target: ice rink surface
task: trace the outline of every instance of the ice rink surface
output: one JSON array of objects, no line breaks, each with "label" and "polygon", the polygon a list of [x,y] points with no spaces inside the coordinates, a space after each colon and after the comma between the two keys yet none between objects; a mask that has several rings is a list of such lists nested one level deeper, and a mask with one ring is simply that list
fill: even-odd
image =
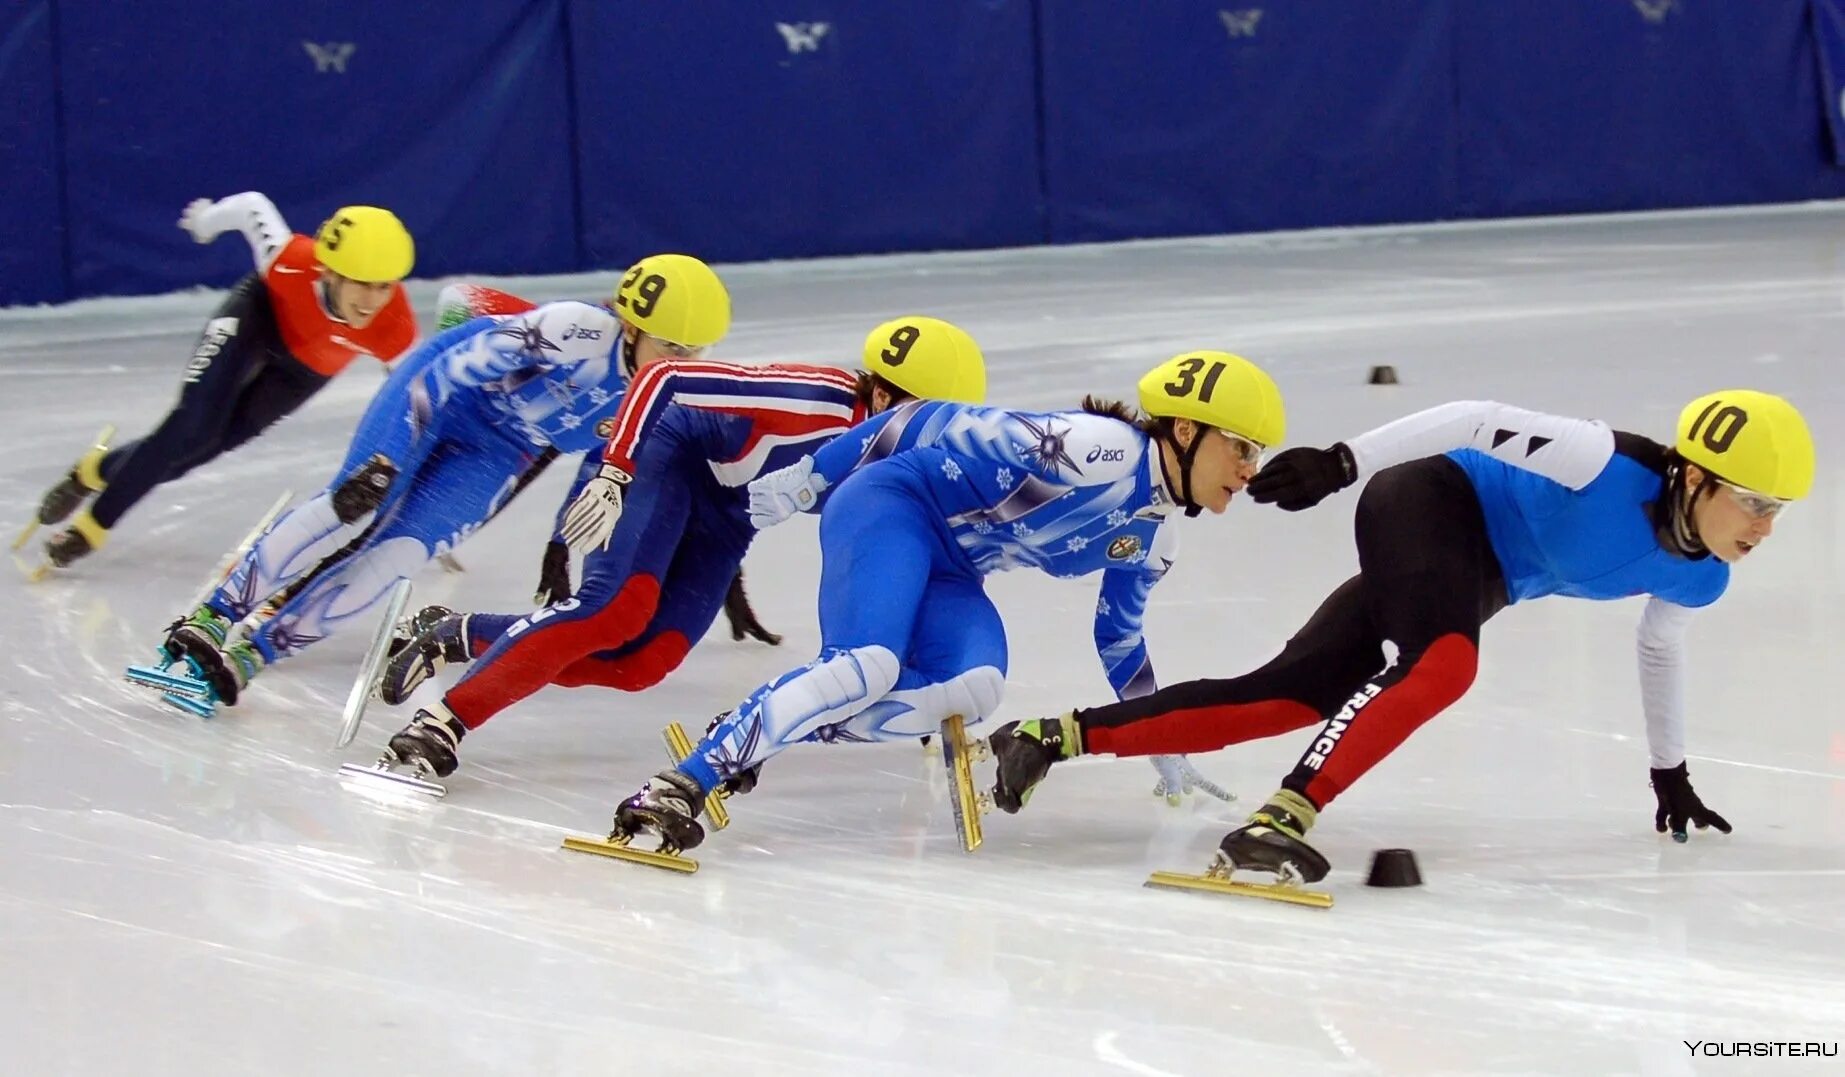
[{"label": "ice rink surface", "polygon": [[[1690,766],[1698,791],[1737,828],[1678,846],[1655,834],[1632,643],[1641,604],[1550,600],[1508,610],[1486,628],[1479,684],[1326,812],[1313,836],[1334,863],[1331,912],[1141,888],[1150,869],[1199,870],[1220,836],[1271,791],[1308,739],[1305,732],[1197,759],[1243,801],[1165,807],[1143,760],[1093,760],[1057,769],[1022,816],[988,816],[985,849],[961,853],[936,757],[909,745],[799,747],[778,758],[687,878],[559,851],[563,834],[606,832],[613,805],[663,764],[658,728],[673,717],[698,726],[816,646],[814,522],[800,519],[760,539],[746,566],[758,613],[789,639],[779,650],[713,633],[675,676],[646,695],[550,689],[470,736],[446,802],[382,801],[348,792],[332,775],[340,761],[368,761],[410,712],[377,707],[350,751],[331,746],[362,639],[348,633],[264,674],[241,706],[202,723],[121,682],[218,559],[283,487],[304,494],[327,481],[379,372],[361,364],[260,441],[143,501],[100,554],[41,586],[7,581],[0,639],[10,659],[0,709],[0,1035],[7,1074],[734,1074],[1681,1073],[1823,1072],[1836,1061],[1693,1058],[1682,1041],[1840,1041],[1845,1021],[1845,725],[1838,699],[1845,496],[1845,210],[1807,209],[888,258],[728,268],[738,319],[724,358],[852,363],[870,325],[913,310],[958,320],[986,347],[995,404],[1072,407],[1086,391],[1128,397],[1141,370],[1185,348],[1229,348],[1266,365],[1288,397],[1291,444],[1322,444],[1448,399],[1491,398],[1667,437],[1683,401],[1731,385],[1781,391],[1804,408],[1820,446],[1820,481],[1692,630]],[[0,312],[1,522],[13,528],[105,420],[142,433],[171,400],[211,294]],[[1224,516],[1185,521],[1179,564],[1151,600],[1148,635],[1161,682],[1241,672],[1267,658],[1353,565],[1351,492],[1294,516],[1238,499]],[[1108,699],[1089,633],[1096,583],[1011,574],[990,584],[1011,630],[1012,674],[1002,720]],[[512,611],[528,608],[545,533],[569,469],[560,467],[458,552],[467,572],[424,576],[415,601]],[[1399,845],[1417,851],[1428,884],[1412,891],[1364,887],[1370,852]],[[517,282],[532,298],[602,297],[615,276]],[[1364,384],[1377,363],[1396,365],[1400,387]]]}]

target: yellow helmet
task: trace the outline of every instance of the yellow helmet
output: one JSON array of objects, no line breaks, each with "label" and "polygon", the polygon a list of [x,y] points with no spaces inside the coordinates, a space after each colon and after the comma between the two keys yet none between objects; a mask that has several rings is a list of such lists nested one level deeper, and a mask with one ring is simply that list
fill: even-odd
[{"label": "yellow helmet", "polygon": [[342,277],[365,283],[395,282],[407,278],[414,264],[414,243],[408,230],[391,211],[377,207],[356,205],[340,208],[323,223],[316,236],[314,252],[321,265]]},{"label": "yellow helmet", "polygon": [[656,254],[637,261],[625,274],[614,293],[615,313],[650,336],[687,347],[700,348],[715,344],[727,334],[731,319],[730,299],[725,285],[710,267],[697,258],[681,254]]},{"label": "yellow helmet", "polygon": [[1220,429],[1270,448],[1285,439],[1285,413],[1280,390],[1268,374],[1246,359],[1223,351],[1198,351],[1184,353],[1158,365],[1141,378],[1137,386],[1141,411],[1156,417],[1186,418]]},{"label": "yellow helmet", "polygon": [[866,338],[863,355],[864,368],[918,398],[973,404],[986,402],[986,373],[983,354],[970,335],[957,326],[937,318],[913,315],[890,320],[874,328]]},{"label": "yellow helmet", "polygon": [[1680,455],[1724,480],[1760,494],[1782,500],[1800,499],[1810,492],[1815,474],[1815,450],[1806,422],[1794,406],[1781,397],[1757,390],[1724,390],[1698,398],[1684,408],[1678,420],[1676,448]]}]

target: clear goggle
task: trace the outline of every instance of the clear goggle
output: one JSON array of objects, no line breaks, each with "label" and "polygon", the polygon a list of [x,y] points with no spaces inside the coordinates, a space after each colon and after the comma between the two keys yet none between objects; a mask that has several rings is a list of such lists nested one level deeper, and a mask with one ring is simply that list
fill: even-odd
[{"label": "clear goggle", "polygon": [[1771,519],[1779,515],[1791,502],[1787,500],[1775,498],[1723,480],[1715,480],[1718,485],[1728,490],[1732,498],[1745,513],[1756,519]]},{"label": "clear goggle", "polygon": [[710,346],[689,346],[670,341],[652,334],[644,334],[665,352],[670,355],[680,358],[689,358],[703,356]]},{"label": "clear goggle", "polygon": [[1252,440],[1219,428],[1214,428],[1223,437],[1230,442],[1238,455],[1239,463],[1253,467],[1259,467],[1266,452],[1266,447]]}]

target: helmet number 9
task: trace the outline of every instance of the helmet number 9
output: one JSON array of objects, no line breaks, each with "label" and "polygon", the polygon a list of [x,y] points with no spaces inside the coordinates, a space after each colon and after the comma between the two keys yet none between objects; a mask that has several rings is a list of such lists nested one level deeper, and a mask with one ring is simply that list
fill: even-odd
[{"label": "helmet number 9", "polygon": [[[635,285],[636,278],[640,276],[641,269],[637,266],[622,283],[618,290],[617,305],[630,310],[638,317],[647,318],[653,313],[661,296],[667,288],[667,280],[659,274],[650,274]],[[632,286],[634,294],[632,300],[628,293]]]},{"label": "helmet number 9", "polygon": [[1179,363],[1177,380],[1167,383],[1163,387],[1169,396],[1181,398],[1194,395],[1196,385],[1196,399],[1202,403],[1210,403],[1217,382],[1227,368],[1227,364],[1221,361],[1211,362],[1200,384],[1197,383],[1197,376],[1207,363],[1204,359],[1195,356],[1186,358]]},{"label": "helmet number 9", "polygon": [[1711,452],[1721,454],[1728,450],[1748,420],[1748,414],[1742,409],[1733,405],[1720,406],[1722,401],[1714,401],[1701,412],[1688,431],[1688,439],[1701,441]]},{"label": "helmet number 9", "polygon": [[920,336],[921,330],[913,325],[904,325],[895,330],[889,338],[889,347],[880,353],[880,357],[891,366],[897,366],[902,364]]}]

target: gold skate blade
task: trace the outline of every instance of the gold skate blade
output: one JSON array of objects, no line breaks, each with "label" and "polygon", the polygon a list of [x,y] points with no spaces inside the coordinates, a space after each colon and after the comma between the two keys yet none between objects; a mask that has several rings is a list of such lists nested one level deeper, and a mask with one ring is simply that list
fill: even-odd
[{"label": "gold skate blade", "polygon": [[[41,560],[35,563],[29,561],[15,554],[13,560],[16,566],[22,574],[27,582],[32,583],[40,582],[48,576],[53,567],[49,560]],[[21,539],[29,538],[30,532]]]},{"label": "gold skate blade", "polygon": [[364,786],[407,789],[438,799],[445,797],[447,791],[444,786],[410,774],[400,773],[378,764],[366,765],[347,763],[340,767],[338,773],[340,777],[358,779]]},{"label": "gold skate blade", "polygon": [[[11,549],[15,551],[21,550],[27,545],[31,538],[41,526],[35,515],[18,534],[12,544]],[[15,562],[20,564],[23,571],[26,567],[26,563],[21,559],[15,558]]]},{"label": "gold skate blade", "polygon": [[690,874],[699,870],[698,862],[678,854],[636,849],[630,845],[609,840],[574,836],[565,836],[561,848],[572,851],[606,857],[680,873]]},{"label": "gold skate blade", "polygon": [[[693,745],[681,724],[675,721],[668,724],[663,731],[670,761],[676,766],[691,754]],[[724,801],[729,795],[714,789],[706,797],[704,811],[715,830],[722,830],[728,827],[730,820]]]},{"label": "gold skate blade", "polygon": [[1151,874],[1144,885],[1150,887],[1167,888],[1251,897],[1319,908],[1331,908],[1334,903],[1333,895],[1285,884],[1259,884],[1234,881],[1226,877],[1207,873],[1197,875],[1160,871]]},{"label": "gold skate blade", "polygon": [[965,852],[972,853],[983,844],[983,832],[980,815],[991,807],[991,798],[976,788],[972,770],[972,752],[965,733],[964,716],[953,715],[941,724],[942,755],[952,783],[951,800],[958,834]]}]

